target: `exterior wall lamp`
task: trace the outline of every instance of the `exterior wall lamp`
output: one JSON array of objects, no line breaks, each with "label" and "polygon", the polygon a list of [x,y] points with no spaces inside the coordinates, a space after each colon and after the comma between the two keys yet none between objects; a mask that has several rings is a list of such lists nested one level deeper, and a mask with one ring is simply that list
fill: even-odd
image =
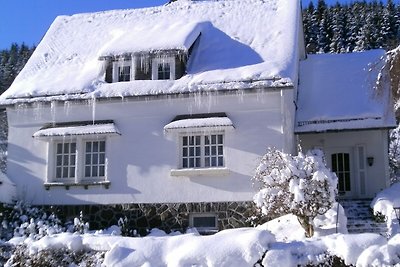
[{"label": "exterior wall lamp", "polygon": [[370,156],[371,157],[367,157],[367,162],[369,166],[372,166],[374,162],[374,157]]}]

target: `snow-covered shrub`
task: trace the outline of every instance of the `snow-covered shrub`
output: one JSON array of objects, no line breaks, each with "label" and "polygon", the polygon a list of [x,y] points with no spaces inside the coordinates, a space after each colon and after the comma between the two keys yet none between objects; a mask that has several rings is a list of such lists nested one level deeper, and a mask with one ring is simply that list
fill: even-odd
[{"label": "snow-covered shrub", "polygon": [[18,202],[14,205],[8,205],[4,204],[0,216],[1,223],[0,228],[0,237],[7,240],[13,237],[22,237],[20,236],[30,237],[34,239],[39,239],[43,236],[62,232],[63,230],[62,223],[54,213],[48,215],[42,208],[34,207],[22,202]]},{"label": "snow-covered shrub", "polygon": [[390,131],[389,141],[389,160],[390,176],[391,182],[392,184],[399,181],[400,175],[400,126],[397,127],[397,128]]},{"label": "snow-covered shrub", "polygon": [[259,165],[253,178],[253,184],[258,190],[253,199],[257,207],[260,208],[262,213],[270,218],[274,218],[291,213],[297,216],[299,222],[304,229],[307,237],[313,236],[314,230],[312,220],[318,215],[323,214],[330,209],[335,201],[337,190],[337,176],[327,168],[324,161],[322,150],[317,150],[309,151],[305,156],[302,152],[297,156],[289,155],[277,150],[269,149],[263,157]]},{"label": "snow-covered shrub", "polygon": [[38,251],[38,253],[30,253],[29,249],[24,245],[20,245],[16,247],[16,248],[12,256],[4,266],[20,266],[43,267],[66,266],[101,266],[103,262],[105,252],[99,252],[91,250],[81,250],[77,251],[64,248],[49,249]]},{"label": "snow-covered shrub", "polygon": [[71,232],[82,234],[87,233],[89,230],[89,223],[84,220],[82,211],[80,211],[80,213],[79,218],[75,217],[73,223],[72,227],[67,227],[68,231]]}]

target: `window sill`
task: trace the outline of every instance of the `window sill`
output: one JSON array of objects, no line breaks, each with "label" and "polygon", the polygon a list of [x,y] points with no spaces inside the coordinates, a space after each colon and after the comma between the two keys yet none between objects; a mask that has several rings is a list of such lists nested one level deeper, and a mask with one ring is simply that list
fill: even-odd
[{"label": "window sill", "polygon": [[90,185],[91,186],[104,186],[105,189],[109,189],[110,183],[109,181],[83,181],[78,183],[64,182],[54,182],[44,183],[44,186],[46,190],[49,190],[51,186],[52,187],[65,187],[66,190],[69,190],[71,186],[72,187],[83,187],[84,189],[88,189]]},{"label": "window sill", "polygon": [[230,171],[228,168],[224,167],[218,167],[214,168],[194,168],[176,169],[172,169],[170,173],[172,177],[173,176],[225,176],[229,175]]}]

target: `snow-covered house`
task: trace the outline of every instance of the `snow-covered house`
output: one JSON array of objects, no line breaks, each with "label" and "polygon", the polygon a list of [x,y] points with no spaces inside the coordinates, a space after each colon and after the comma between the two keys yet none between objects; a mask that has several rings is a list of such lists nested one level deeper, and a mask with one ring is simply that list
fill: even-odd
[{"label": "snow-covered house", "polygon": [[[180,0],[165,6],[133,10],[123,10],[58,17],[51,26],[29,61],[11,86],[0,98],[0,104],[7,107],[9,127],[7,176],[16,184],[19,197],[30,203],[40,205],[63,205],[67,212],[79,210],[85,205],[84,212],[89,215],[92,222],[104,223],[126,216],[134,228],[147,228],[161,225],[165,228],[183,228],[190,226],[218,229],[244,225],[251,206],[254,191],[250,181],[259,160],[269,146],[290,153],[296,153],[297,133],[308,132],[299,126],[309,117],[295,116],[296,106],[301,111],[308,104],[303,104],[301,91],[297,105],[298,87],[305,85],[307,64],[304,46],[300,2],[296,0],[250,0],[194,1]],[[309,135],[301,134],[304,146],[322,146],[306,142]],[[377,158],[382,155],[374,154],[376,166],[385,164]]]}]

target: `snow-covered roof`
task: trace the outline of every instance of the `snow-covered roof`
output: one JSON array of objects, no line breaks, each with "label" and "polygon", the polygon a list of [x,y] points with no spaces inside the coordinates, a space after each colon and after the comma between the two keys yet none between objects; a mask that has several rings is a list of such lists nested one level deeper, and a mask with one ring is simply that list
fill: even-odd
[{"label": "snow-covered roof", "polygon": [[[209,0],[199,1],[179,0],[165,6],[141,9],[117,10],[57,17],[30,59],[9,89],[0,98],[0,104],[11,104],[21,102],[128,96],[169,94],[207,90],[224,90],[284,86],[292,86],[297,78],[297,62],[302,56],[298,45],[302,43],[300,31],[301,13],[299,0]],[[108,55],[158,50],[179,49],[187,50],[201,32],[198,45],[193,50],[187,74],[176,81],[135,81],[116,83],[105,83],[104,78],[104,62],[98,59]]]},{"label": "snow-covered roof", "polygon": [[388,85],[385,92],[377,92],[374,87],[380,70],[382,66],[385,53],[382,49],[363,52],[344,54],[325,54],[309,55],[307,60],[302,61],[300,67],[300,80],[298,100],[298,109],[296,115],[296,126],[295,131],[299,133],[310,132],[321,132],[333,130],[385,128],[395,126],[395,119]]},{"label": "snow-covered roof", "polygon": [[39,138],[50,137],[63,136],[86,135],[90,135],[94,134],[98,135],[105,134],[109,135],[112,134],[120,134],[119,130],[118,130],[113,122],[93,122],[81,123],[77,122],[76,124],[71,123],[64,125],[57,124],[53,126],[46,126],[34,133],[32,137]]}]

